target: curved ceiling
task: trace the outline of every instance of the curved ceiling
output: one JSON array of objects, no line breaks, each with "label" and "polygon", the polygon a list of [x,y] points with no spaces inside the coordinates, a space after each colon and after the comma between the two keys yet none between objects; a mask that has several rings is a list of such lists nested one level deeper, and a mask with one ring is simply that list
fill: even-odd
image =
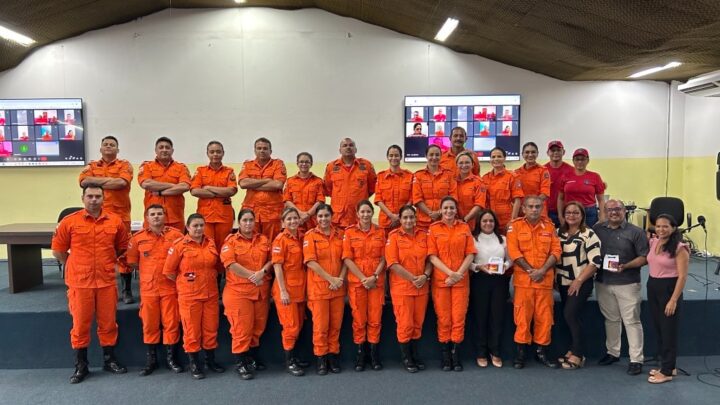
[{"label": "curved ceiling", "polygon": [[[285,9],[316,8],[431,41],[447,17],[459,18],[460,26],[444,45],[456,51],[473,54],[563,80],[622,80],[634,72],[673,61],[683,62],[682,66],[646,77],[655,80],[682,80],[720,68],[720,0],[595,0],[589,1],[541,0],[248,0],[242,7],[259,6]],[[167,8],[196,8],[239,7],[231,0],[3,0],[0,4],[0,24],[29,36],[38,41],[28,49],[0,38],[0,72],[16,66],[35,48],[89,31],[127,22]]]}]

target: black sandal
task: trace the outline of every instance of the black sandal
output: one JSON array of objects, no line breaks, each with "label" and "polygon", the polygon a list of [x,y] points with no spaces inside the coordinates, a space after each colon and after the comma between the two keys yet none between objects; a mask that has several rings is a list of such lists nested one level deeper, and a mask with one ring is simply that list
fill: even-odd
[{"label": "black sandal", "polygon": [[583,368],[585,364],[586,359],[583,355],[583,357],[581,357],[579,362],[576,362],[578,363],[572,361],[568,358],[563,362],[560,363],[561,367],[562,368],[566,370],[573,370],[581,368]]}]

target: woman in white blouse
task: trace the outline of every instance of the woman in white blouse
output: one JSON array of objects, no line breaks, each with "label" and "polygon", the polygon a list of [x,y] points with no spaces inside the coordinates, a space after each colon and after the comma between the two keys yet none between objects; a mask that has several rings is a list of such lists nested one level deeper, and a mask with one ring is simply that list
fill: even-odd
[{"label": "woman in white blouse", "polygon": [[511,263],[507,253],[505,237],[500,233],[499,223],[494,212],[490,210],[483,210],[478,214],[477,219],[473,232],[474,241],[477,253],[470,268],[473,272],[470,281],[470,298],[475,330],[473,334],[476,351],[476,361],[478,366],[484,368],[488,366],[488,353],[494,367],[502,367],[502,361],[500,347],[500,342],[507,303],[509,296],[509,286],[510,276],[512,272]]}]

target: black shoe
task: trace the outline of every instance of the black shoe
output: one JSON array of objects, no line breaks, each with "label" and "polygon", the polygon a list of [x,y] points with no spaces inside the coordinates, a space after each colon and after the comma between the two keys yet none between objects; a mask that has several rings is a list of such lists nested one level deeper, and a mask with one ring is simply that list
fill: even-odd
[{"label": "black shoe", "polygon": [[599,360],[598,365],[607,366],[619,361],[619,357],[616,357],[608,353],[604,357]]},{"label": "black shoe", "polygon": [[357,345],[357,347],[356,358],[354,368],[356,372],[360,372],[365,370],[365,359],[366,355],[365,346],[364,342]]},{"label": "black shoe", "polygon": [[293,359],[295,363],[296,364],[300,367],[304,369],[310,367],[310,363],[308,361],[302,360],[296,355],[294,349],[293,351]]},{"label": "black shoe", "polygon": [[450,343],[441,343],[441,367],[442,371],[452,371],[452,363],[450,351]]},{"label": "black shoe", "polygon": [[252,370],[248,367],[248,357],[247,353],[236,354],[236,363],[235,370],[241,379],[245,380],[249,380],[254,378],[254,374]]},{"label": "black shoe", "polygon": [[419,340],[415,339],[410,341],[410,353],[413,360],[419,371],[425,370],[426,367],[424,362],[419,358],[419,353],[417,345]]},{"label": "black shoe", "polygon": [[127,372],[127,368],[119,363],[115,357],[114,352],[114,346],[104,346],[103,349],[103,356],[104,362],[103,369],[106,371],[111,372],[115,374],[123,374]]},{"label": "black shoe", "polygon": [[188,353],[189,361],[189,368],[192,378],[197,379],[204,379],[205,377],[201,364],[200,364],[198,352]]},{"label": "black shoe", "polygon": [[294,354],[292,350],[287,350],[283,353],[285,353],[285,364],[287,372],[294,376],[302,376],[305,374],[303,369],[295,362]]},{"label": "black shoe", "polygon": [[520,369],[524,368],[525,363],[526,359],[526,345],[522,344],[517,344],[516,349],[516,353],[515,357],[513,361],[513,367],[516,369]]},{"label": "black shoe", "polygon": [[415,373],[419,370],[417,366],[412,357],[411,348],[410,343],[400,343],[402,362],[403,366],[407,371],[411,373]]},{"label": "black shoe", "polygon": [[336,374],[341,372],[340,362],[339,357],[339,353],[331,353],[327,355],[328,361],[328,367],[330,371],[331,372]]},{"label": "black shoe", "polygon": [[179,362],[175,355],[175,345],[166,345],[166,358],[167,368],[175,373],[180,373],[184,372],[184,368]]},{"label": "black shoe", "polygon": [[146,362],[145,367],[141,371],[139,375],[142,376],[147,376],[151,374],[158,368],[157,355],[157,346],[154,344],[147,345]]},{"label": "black shoe", "polygon": [[262,371],[267,368],[265,364],[259,359],[258,352],[258,347],[254,348],[251,348],[248,353],[247,366],[253,371]]},{"label": "black shoe", "polygon": [[630,362],[627,370],[627,374],[632,375],[638,375],[642,373],[643,364],[642,363],[634,362]]},{"label": "black shoe", "polygon": [[135,302],[135,300],[132,294],[131,284],[132,282],[132,273],[122,273],[121,275],[122,285],[122,289],[121,298],[124,304],[131,304]]},{"label": "black shoe", "polygon": [[76,358],[75,365],[75,370],[73,374],[70,378],[70,384],[76,384],[82,382],[89,374],[88,364],[87,357],[87,348],[82,348],[75,351]]},{"label": "black shoe", "polygon": [[369,346],[370,350],[370,361],[372,369],[376,371],[380,370],[384,367],[383,366],[380,359],[379,353],[379,349],[378,344],[374,344],[372,342]]},{"label": "black shoe", "polygon": [[538,345],[536,349],[535,357],[538,362],[549,368],[557,368],[559,367],[558,363],[550,359],[546,352],[546,346]]},{"label": "black shoe", "polygon": [[459,351],[459,343],[454,343],[454,341],[451,345],[450,353],[451,357],[451,362],[453,370],[459,372],[463,371],[463,367],[460,360]]},{"label": "black shoe", "polygon": [[328,355],[324,355],[322,356],[317,356],[317,374],[320,375],[327,375],[328,373],[328,358],[327,360]]},{"label": "black shoe", "polygon": [[210,370],[216,373],[221,373],[225,372],[225,368],[219,364],[215,360],[215,349],[205,349],[205,366]]}]

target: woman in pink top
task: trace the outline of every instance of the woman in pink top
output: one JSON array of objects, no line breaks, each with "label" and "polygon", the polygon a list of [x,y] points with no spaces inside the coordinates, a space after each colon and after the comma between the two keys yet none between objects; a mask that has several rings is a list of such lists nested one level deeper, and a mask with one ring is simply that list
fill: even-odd
[{"label": "woman in pink top", "polygon": [[673,376],[677,374],[676,365],[678,330],[679,332],[679,318],[678,314],[682,300],[682,294],[688,274],[689,258],[689,250],[686,244],[682,243],[682,237],[676,221],[672,216],[665,214],[660,214],[655,221],[655,230],[657,237],[650,240],[650,251],[647,257],[649,268],[649,277],[647,285],[648,302],[658,338],[658,347],[662,360],[660,369],[651,369],[648,381],[657,384],[671,381]]}]

